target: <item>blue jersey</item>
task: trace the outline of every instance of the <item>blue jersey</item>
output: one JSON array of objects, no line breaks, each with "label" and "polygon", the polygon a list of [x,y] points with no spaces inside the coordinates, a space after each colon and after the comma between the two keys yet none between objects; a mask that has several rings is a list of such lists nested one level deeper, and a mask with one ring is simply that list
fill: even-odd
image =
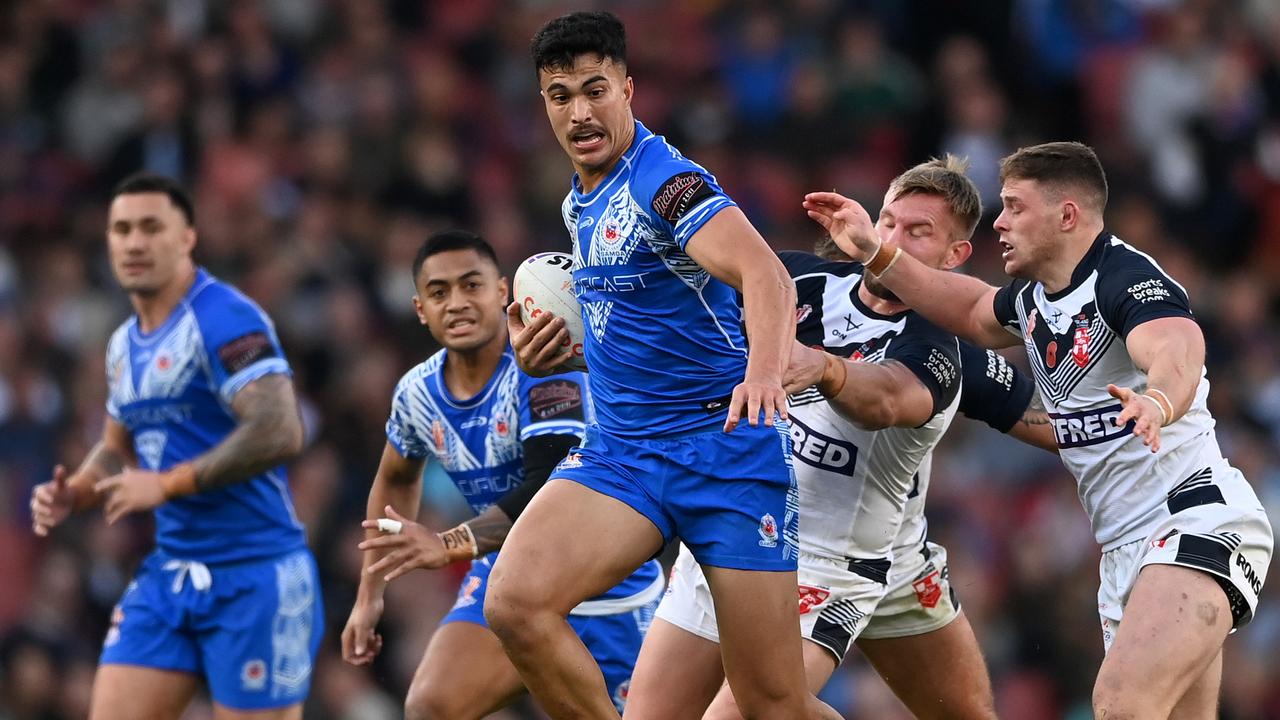
[{"label": "blue jersey", "polygon": [[573,241],[575,293],[581,304],[586,337],[583,350],[590,369],[601,427],[614,436],[650,438],[710,429],[722,425],[732,389],[744,379],[747,355],[734,289],[712,277],[685,252],[689,239],[716,213],[735,204],[722,192],[714,177],[636,121],[634,141],[606,178],[590,193],[582,193],[577,176],[561,210]]},{"label": "blue jersey", "polygon": [[[591,391],[582,372],[535,378],[520,371],[509,347],[485,387],[471,399],[459,400],[448,389],[443,377],[448,350],[440,351],[405,374],[398,383],[386,427],[387,439],[405,459],[433,459],[441,464],[477,515],[524,480],[522,441],[542,435],[574,435],[582,438],[587,425],[595,420]],[[646,590],[657,581],[661,569],[652,561],[601,598],[627,598]]]},{"label": "blue jersey", "polygon": [[[291,373],[271,322],[262,310],[243,294],[200,269],[192,286],[162,325],[150,333],[142,333],[135,315],[112,335],[107,351],[108,413],[129,431],[140,468],[161,471],[193,459],[219,444],[238,424],[230,406],[237,392],[254,380],[272,373]],[[157,546],[169,556],[209,563],[234,562],[283,554],[305,547],[304,529],[295,515],[284,468],[280,466],[223,488],[173,499],[155,509]]]}]

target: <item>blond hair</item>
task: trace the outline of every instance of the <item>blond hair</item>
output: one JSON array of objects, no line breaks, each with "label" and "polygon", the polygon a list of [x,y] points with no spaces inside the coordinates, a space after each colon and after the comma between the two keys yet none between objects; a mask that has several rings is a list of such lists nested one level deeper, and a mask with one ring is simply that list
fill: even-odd
[{"label": "blond hair", "polygon": [[966,240],[971,237],[982,215],[982,203],[977,187],[965,173],[969,165],[969,160],[947,152],[942,158],[934,158],[908,169],[893,180],[887,194],[887,201],[892,202],[907,195],[918,194],[937,196],[945,201],[949,211],[957,218],[964,233],[962,239]]}]

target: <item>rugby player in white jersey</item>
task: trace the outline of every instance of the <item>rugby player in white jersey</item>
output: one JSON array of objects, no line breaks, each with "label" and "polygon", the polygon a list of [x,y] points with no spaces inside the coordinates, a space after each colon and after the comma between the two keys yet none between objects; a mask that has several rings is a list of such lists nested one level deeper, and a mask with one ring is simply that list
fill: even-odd
[{"label": "rugby player in white jersey", "polygon": [[[959,342],[913,313],[855,263],[830,261],[805,253],[780,254],[797,286],[797,340],[788,374],[793,448],[801,508],[799,602],[807,679],[813,692],[822,688],[854,640],[917,717],[994,718],[991,685],[974,635],[948,582],[945,549],[927,541],[923,505],[929,481],[932,450],[958,409],[1005,432],[1015,428],[1029,441],[1052,447],[1048,425],[1022,423],[1038,413],[1031,405],[1033,384],[993,353]],[[954,269],[970,255],[969,239],[982,213],[979,197],[960,160],[951,156],[912,167],[893,181],[878,223],[886,237],[933,266]],[[719,686],[718,628],[707,584],[692,557],[683,547],[640,665],[663,665],[671,673],[700,675],[682,696],[669,695],[665,717],[700,717]],[[742,717],[727,687],[722,686],[706,717]],[[680,656],[680,664],[655,660],[659,647],[668,661]],[[651,688],[635,685],[637,695]]]},{"label": "rugby player in white jersey", "polygon": [[1107,653],[1094,686],[1093,707],[1097,718],[1213,718],[1222,675],[1222,645],[1228,633],[1252,619],[1273,549],[1273,530],[1249,482],[1222,457],[1206,402],[1209,386],[1204,366],[1204,340],[1185,291],[1151,258],[1105,231],[1103,217],[1107,196],[1106,177],[1091,147],[1063,141],[1024,148],[1001,161],[1003,209],[995,224],[1010,285],[998,290],[974,278],[938,271],[882,239],[862,206],[833,192],[808,194],[803,206],[845,252],[859,260],[905,303],[947,329],[989,348],[1023,343],[1050,417],[1064,463],[1077,479],[1081,499],[1103,552],[1098,605]]}]

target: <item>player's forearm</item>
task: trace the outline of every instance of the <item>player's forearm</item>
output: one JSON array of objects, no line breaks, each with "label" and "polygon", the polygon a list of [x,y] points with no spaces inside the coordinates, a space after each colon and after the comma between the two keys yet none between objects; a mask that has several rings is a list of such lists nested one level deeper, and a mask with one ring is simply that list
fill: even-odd
[{"label": "player's forearm", "polygon": [[996,320],[992,305],[992,298],[995,288],[976,278],[954,272],[940,270],[926,266],[906,252],[901,252],[891,267],[878,277],[882,283],[907,305],[944,330],[983,347],[1006,347],[1016,343],[1017,338],[1003,329]]},{"label": "player's forearm", "polygon": [[1173,422],[1182,417],[1189,409],[1194,400],[1201,377],[1204,359],[1203,337],[1197,336],[1198,343],[1189,338],[1169,337],[1162,342],[1160,347],[1153,352],[1151,366],[1147,372],[1147,392],[1159,391],[1164,394],[1172,409],[1168,422]]},{"label": "player's forearm", "polygon": [[68,487],[72,489],[75,498],[73,509],[79,511],[95,507],[102,502],[102,498],[94,489],[94,485],[100,480],[120,473],[125,467],[128,460],[124,453],[100,440],[92,448],[75,472],[67,481]]},{"label": "player's forearm", "polygon": [[[463,523],[469,530],[474,542],[474,552],[476,556],[490,553],[500,548],[514,523],[512,519],[497,505],[492,505],[476,517]],[[445,541],[449,533],[441,533],[442,541]]]},{"label": "player's forearm", "polygon": [[928,394],[926,388],[904,384],[902,375],[889,366],[869,363],[857,363],[827,354],[827,366],[817,388],[839,412],[868,430],[875,430],[897,426],[915,427],[928,420],[928,414],[921,418],[911,411],[909,399],[901,396],[906,393],[916,391]]},{"label": "player's forearm", "polygon": [[796,293],[794,283],[787,274],[784,266],[774,257],[772,263],[762,263],[743,275],[744,316],[749,345],[747,375],[756,378],[762,373],[769,377],[781,378],[786,367],[795,333],[795,315]]},{"label": "player's forearm", "polygon": [[[420,471],[408,478],[391,477],[381,467],[371,488],[366,507],[366,519],[375,520],[385,516],[384,509],[388,504],[406,518],[416,518],[419,510],[422,487]],[[381,596],[387,584],[382,574],[368,574],[367,569],[385,555],[385,550],[371,549],[363,552],[358,597],[362,600]],[[365,529],[366,540],[377,536],[381,533],[376,529]]]}]

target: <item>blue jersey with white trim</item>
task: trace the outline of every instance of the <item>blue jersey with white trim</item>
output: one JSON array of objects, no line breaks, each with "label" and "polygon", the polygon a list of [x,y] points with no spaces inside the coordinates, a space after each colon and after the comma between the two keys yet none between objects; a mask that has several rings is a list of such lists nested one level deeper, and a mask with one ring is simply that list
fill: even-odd
[{"label": "blue jersey with white trim", "polygon": [[717,212],[733,205],[713,176],[636,121],[634,142],[593,192],[583,194],[577,176],[561,210],[573,242],[575,293],[581,304],[585,331],[584,353],[590,369],[601,427],[612,435],[648,438],[708,429],[722,425],[731,390],[744,379],[747,353],[734,289],[712,277],[685,252],[688,241]]},{"label": "blue jersey with white trim", "polygon": [[[543,435],[584,435],[587,424],[595,421],[591,389],[584,374],[576,372],[535,379],[519,370],[509,346],[485,387],[471,399],[459,400],[450,392],[443,377],[448,351],[443,349],[405,374],[397,384],[386,429],[387,439],[404,458],[439,462],[477,515],[524,481],[523,440]],[[654,583],[661,571],[656,562],[648,563],[622,583],[600,597],[604,599],[625,598],[641,592]]]},{"label": "blue jersey with white trim", "polygon": [[[108,390],[107,412],[130,432],[139,467],[159,472],[193,459],[222,442],[238,424],[230,405],[237,392],[254,380],[270,374],[291,372],[270,320],[256,304],[234,288],[199,268],[192,286],[162,325],[150,333],[142,333],[135,316],[120,326],[112,336],[107,350]],[[284,467],[279,466],[240,482],[168,501],[155,509],[157,546],[169,556],[209,563],[235,562],[284,554],[306,546],[304,531],[295,514]]]}]

